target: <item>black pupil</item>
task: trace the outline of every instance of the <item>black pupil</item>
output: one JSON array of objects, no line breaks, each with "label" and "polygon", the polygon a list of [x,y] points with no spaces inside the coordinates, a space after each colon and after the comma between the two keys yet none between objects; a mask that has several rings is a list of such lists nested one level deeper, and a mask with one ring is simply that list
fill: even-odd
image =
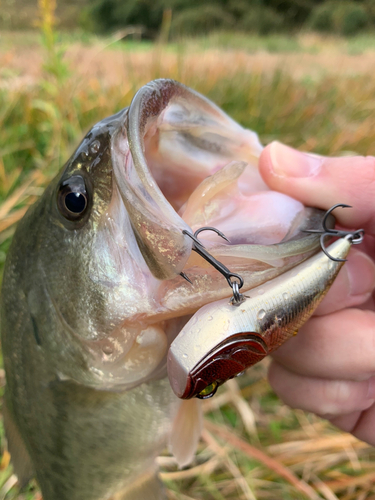
[{"label": "black pupil", "polygon": [[70,212],[75,213],[79,213],[83,212],[86,206],[86,200],[85,196],[80,193],[76,192],[71,192],[66,195],[65,199],[65,203],[66,207]]}]

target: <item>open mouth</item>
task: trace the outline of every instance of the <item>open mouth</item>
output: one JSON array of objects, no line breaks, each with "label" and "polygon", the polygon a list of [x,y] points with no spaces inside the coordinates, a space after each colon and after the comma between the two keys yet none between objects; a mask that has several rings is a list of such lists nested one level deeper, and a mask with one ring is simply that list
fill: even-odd
[{"label": "open mouth", "polygon": [[[310,208],[285,195],[269,190],[259,175],[257,164],[262,147],[255,133],[243,128],[207,99],[182,85],[169,80],[158,80],[147,85],[138,92],[132,102],[123,127],[112,140],[112,151],[115,178],[126,209],[129,214],[138,245],[153,275],[160,280],[173,280],[165,285],[174,291],[181,279],[174,280],[184,269],[194,284],[201,285],[203,275],[207,283],[204,292],[209,294],[218,288],[218,278],[201,258],[191,253],[192,242],[182,231],[192,232],[203,226],[213,226],[223,232],[229,240],[229,244],[210,233],[202,234],[202,242],[216,258],[231,266],[235,272],[243,272],[247,289],[278,274],[285,268],[304,259],[318,248],[318,238],[303,231],[318,227],[322,217],[322,211]],[[174,307],[172,301],[165,297],[167,307]]]},{"label": "open mouth", "polygon": [[[176,82],[159,79],[143,87],[136,95],[129,108],[103,120],[93,127],[67,165],[68,169],[82,166],[80,158],[89,145],[101,144],[102,153],[92,157],[85,171],[92,193],[92,207],[82,233],[89,243],[82,250],[85,280],[80,281],[85,297],[89,288],[93,302],[92,315],[86,311],[86,302],[81,303],[86,316],[77,313],[71,325],[66,321],[59,302],[54,309],[65,333],[80,345],[78,355],[80,369],[75,361],[71,370],[62,355],[59,371],[62,376],[105,390],[126,390],[143,382],[166,377],[168,353],[187,327],[186,350],[175,353],[175,360],[188,358],[192,362],[183,376],[191,375],[191,388],[186,394],[186,384],[181,384],[175,394],[186,397],[201,393],[205,397],[211,391],[195,384],[200,377],[208,386],[221,384],[255,359],[268,353],[270,344],[260,342],[255,328],[226,330],[226,323],[215,326],[209,343],[203,346],[202,339],[208,339],[209,324],[216,317],[208,312],[207,325],[191,336],[189,329],[197,314],[223,300],[226,307],[233,292],[223,275],[197,253],[191,235],[206,226],[212,226],[224,233],[229,242],[210,231],[199,233],[199,244],[214,258],[243,279],[242,294],[264,283],[273,287],[276,279],[307,259],[320,248],[319,234],[308,234],[305,230],[320,229],[324,215],[322,211],[305,207],[301,203],[286,196],[269,190],[259,175],[257,164],[262,147],[255,133],[244,129],[204,97]],[[226,358],[225,363],[218,364],[218,358]],[[190,279],[190,283],[181,277],[181,272]],[[227,313],[224,321],[232,321]],[[238,361],[245,357],[243,366]]]},{"label": "open mouth", "polygon": [[[125,214],[129,262],[135,262],[132,300],[137,301],[134,316],[125,320],[133,325],[140,320],[145,328],[143,336],[147,341],[149,328],[160,328],[165,334],[165,326],[175,319],[194,314],[203,306],[231,296],[232,292],[223,276],[199,255],[192,251],[193,242],[186,234],[205,226],[213,226],[226,235],[228,242],[211,232],[205,232],[198,236],[209,253],[244,280],[243,293],[282,274],[305,260],[319,249],[319,235],[306,234],[305,230],[320,228],[323,215],[322,211],[308,207],[285,195],[269,190],[260,176],[257,166],[259,156],[263,148],[254,132],[244,129],[206,98],[176,82],[168,80],[158,80],[143,87],[135,96],[128,111],[124,112],[122,123],[111,138],[111,153],[118,212]],[[248,356],[265,356],[254,336],[253,346],[249,340],[243,342],[241,349]],[[166,351],[183,326],[180,322],[179,330],[173,330],[159,356],[155,358],[155,367],[164,365]],[[234,352],[235,345],[227,344],[223,347],[226,359],[235,359],[238,349]],[[215,379],[218,383],[237,373],[241,366],[237,366],[220,379]],[[123,364],[121,355],[117,361],[120,380]],[[190,279],[190,284],[181,277],[182,272]],[[118,232],[123,232],[124,224],[118,224]],[[120,220],[117,214],[111,214],[113,220]],[[145,378],[153,371],[147,369]],[[130,352],[123,357],[130,360]],[[216,348],[216,344],[203,354]],[[129,241],[135,241],[131,249]]]}]

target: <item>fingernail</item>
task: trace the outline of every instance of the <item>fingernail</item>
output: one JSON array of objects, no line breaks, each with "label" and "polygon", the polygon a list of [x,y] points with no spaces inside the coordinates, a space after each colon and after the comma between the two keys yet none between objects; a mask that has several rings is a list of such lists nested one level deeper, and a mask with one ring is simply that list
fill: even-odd
[{"label": "fingernail", "polygon": [[276,141],[270,145],[270,156],[274,172],[277,176],[288,177],[310,177],[316,175],[319,171],[323,162],[323,158],[298,151]]},{"label": "fingernail", "polygon": [[351,296],[355,296],[364,295],[372,292],[375,286],[375,271],[373,263],[369,257],[361,252],[352,252],[349,256],[346,266],[349,282]]}]

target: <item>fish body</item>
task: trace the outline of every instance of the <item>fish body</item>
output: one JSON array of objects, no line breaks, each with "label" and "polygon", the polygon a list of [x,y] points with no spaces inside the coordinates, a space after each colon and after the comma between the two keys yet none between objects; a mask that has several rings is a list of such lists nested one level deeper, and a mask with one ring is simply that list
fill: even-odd
[{"label": "fish body", "polygon": [[[262,149],[255,133],[242,128],[204,97],[171,80],[157,80],[139,91],[130,107],[95,124],[35,205],[30,208],[15,232],[5,267],[1,297],[1,335],[7,384],[5,394],[5,426],[14,468],[22,485],[35,474],[45,500],[161,500],[165,496],[156,474],[155,457],[163,449],[171,432],[177,438],[170,445],[181,465],[191,460],[199,434],[199,404],[187,402],[190,414],[195,423],[193,437],[182,437],[186,415],[167,378],[167,353],[171,343],[194,313],[206,304],[229,297],[231,292],[225,279],[192,251],[192,241],[182,231],[192,232],[204,225],[218,226],[230,239],[230,244],[208,234],[201,238],[208,251],[245,279],[243,292],[283,274],[319,250],[319,236],[303,232],[310,229],[319,229],[324,214],[283,195],[269,191],[257,172],[257,159]],[[189,276],[191,284],[180,278],[181,270]]]}]

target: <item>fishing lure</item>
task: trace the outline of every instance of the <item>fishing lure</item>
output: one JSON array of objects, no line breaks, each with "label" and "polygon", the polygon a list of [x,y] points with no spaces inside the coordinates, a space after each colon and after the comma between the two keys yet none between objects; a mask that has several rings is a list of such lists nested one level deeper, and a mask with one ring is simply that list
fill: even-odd
[{"label": "fishing lure", "polygon": [[[239,289],[244,285],[241,277],[232,273],[203,249],[197,237],[198,231],[193,235],[189,235],[194,239],[194,250],[200,254],[225,276],[233,291],[232,300],[225,299],[204,306],[191,318],[171,345],[168,357],[168,373],[172,389],[179,398],[188,399],[195,396],[202,399],[212,397],[219,386],[229,379],[236,376],[274,351],[287,340],[297,333],[299,328],[308,320],[328,291],[345,261],[352,244],[362,243],[364,233],[362,229],[350,232],[327,228],[327,219],[335,208],[348,206],[339,204],[328,210],[323,220],[321,234],[321,252],[277,278],[250,291],[251,296],[247,297],[239,293]],[[325,236],[336,236],[341,238],[326,248],[324,244]],[[201,228],[200,231],[213,228]]]}]

